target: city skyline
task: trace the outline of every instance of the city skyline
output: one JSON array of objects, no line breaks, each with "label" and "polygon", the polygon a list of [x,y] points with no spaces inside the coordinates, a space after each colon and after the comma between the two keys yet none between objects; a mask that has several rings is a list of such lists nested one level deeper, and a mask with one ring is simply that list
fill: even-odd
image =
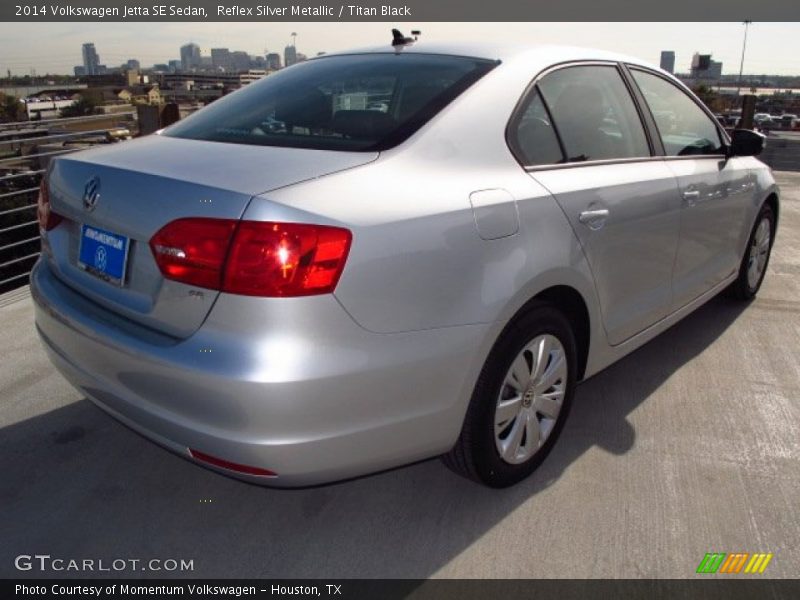
[{"label": "city skyline", "polygon": [[[180,58],[180,47],[192,43],[197,44],[205,56],[212,48],[231,48],[262,57],[266,51],[282,54],[297,32],[297,49],[308,56],[388,41],[390,27],[397,26],[404,30],[421,28],[423,41],[436,41],[473,39],[565,43],[618,51],[658,64],[661,51],[670,49],[676,53],[675,71],[688,72],[693,53],[712,54],[714,60],[724,63],[724,75],[738,73],[743,32],[741,23],[431,23],[418,24],[364,23],[247,23],[225,24],[213,23],[31,23],[0,24],[0,71],[24,76],[34,69],[37,74],[71,74],[73,66],[82,64],[81,49],[84,43],[93,42],[105,65],[114,68],[134,58],[145,68]],[[800,75],[800,23],[755,23],[750,29],[744,70],[745,74]],[[31,46],[30,39],[37,39],[36,46]]]}]

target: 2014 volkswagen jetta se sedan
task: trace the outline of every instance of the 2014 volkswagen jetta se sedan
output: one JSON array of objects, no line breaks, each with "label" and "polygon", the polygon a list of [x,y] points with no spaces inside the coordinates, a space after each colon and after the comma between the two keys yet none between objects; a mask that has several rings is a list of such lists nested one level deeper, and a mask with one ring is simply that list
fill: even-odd
[{"label": "2014 volkswagen jetta se sedan", "polygon": [[778,191],[769,169],[755,158],[763,145],[761,135],[740,129],[730,138],[700,101],[675,78],[634,58],[570,47],[444,46],[416,43],[320,57],[270,75],[152,136],[55,158],[41,189],[39,211],[44,251],[31,277],[37,328],[53,363],[87,397],[131,428],[198,463],[254,482],[295,487],[352,477],[439,455],[456,471],[493,487],[509,486],[530,474],[548,453],[562,430],[577,383],[615,362],[726,288],[742,300],[754,297],[764,276],[778,220]]}]

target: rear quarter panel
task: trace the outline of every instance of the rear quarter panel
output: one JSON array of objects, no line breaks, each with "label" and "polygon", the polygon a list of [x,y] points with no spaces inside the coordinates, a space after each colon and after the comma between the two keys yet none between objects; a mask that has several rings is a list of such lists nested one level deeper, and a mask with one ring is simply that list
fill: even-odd
[{"label": "rear quarter panel", "polygon": [[[499,66],[398,148],[383,153],[375,163],[260,195],[252,201],[244,216],[249,219],[290,218],[344,225],[353,231],[353,245],[335,295],[354,320],[370,332],[389,333],[508,320],[533,295],[551,285],[573,285],[584,297],[592,315],[594,291],[590,274],[579,245],[555,200],[542,186],[532,180],[512,156],[505,141],[505,126],[521,94],[542,64]],[[515,200],[521,226],[516,234],[489,241],[479,237],[469,198],[473,191],[503,189]]]}]

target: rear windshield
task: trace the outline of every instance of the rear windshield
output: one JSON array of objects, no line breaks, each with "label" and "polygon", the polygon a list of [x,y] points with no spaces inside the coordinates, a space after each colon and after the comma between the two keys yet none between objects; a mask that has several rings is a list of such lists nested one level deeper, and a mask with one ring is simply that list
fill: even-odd
[{"label": "rear windshield", "polygon": [[372,151],[387,149],[405,140],[462,92],[496,65],[493,61],[462,57],[399,53],[334,56],[316,59],[282,70],[217,101],[197,113],[165,130],[163,135],[181,138],[255,145],[294,147],[327,150]]}]

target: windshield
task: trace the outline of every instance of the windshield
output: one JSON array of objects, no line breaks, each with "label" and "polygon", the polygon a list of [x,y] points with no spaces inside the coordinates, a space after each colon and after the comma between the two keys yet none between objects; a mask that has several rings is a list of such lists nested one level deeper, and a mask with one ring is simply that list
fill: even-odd
[{"label": "windshield", "polygon": [[215,102],[206,108],[165,130],[162,135],[182,138],[254,145],[294,147],[327,150],[374,151],[387,149],[405,140],[462,92],[496,65],[493,61],[462,57],[400,53],[333,56],[305,62],[271,75]]}]

